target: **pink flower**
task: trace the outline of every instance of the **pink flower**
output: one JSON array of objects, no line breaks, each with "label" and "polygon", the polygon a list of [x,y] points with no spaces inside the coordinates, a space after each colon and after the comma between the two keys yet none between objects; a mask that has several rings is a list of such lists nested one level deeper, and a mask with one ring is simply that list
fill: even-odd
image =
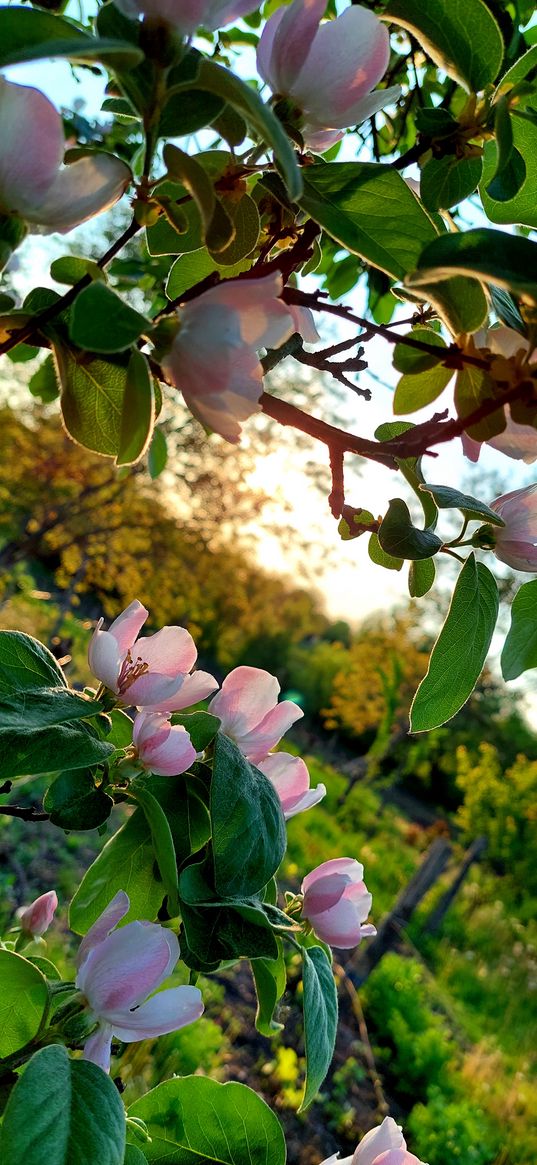
[{"label": "pink flower", "polygon": [[57,893],[52,890],[45,893],[32,902],[28,907],[22,908],[17,911],[17,916],[22,932],[32,938],[40,937],[45,933],[51,924],[58,905]]},{"label": "pink flower", "polygon": [[89,665],[94,675],[121,699],[122,704],[142,706],[151,711],[176,711],[202,699],[216,688],[218,683],[204,671],[188,675],[197,658],[197,651],[192,637],[184,627],[166,626],[152,636],[136,639],[149,613],[138,600],[134,600],[112,623],[108,631],[101,630],[103,619],[99,621],[89,646]]},{"label": "pink flower", "polygon": [[11,83],[0,77],[0,115],[2,142],[0,157],[0,210],[2,214],[16,215],[46,232],[57,231],[63,233],[110,207],[121,197],[131,180],[131,173],[126,164],[113,155],[102,153],[88,155],[67,166],[62,166],[65,148],[62,118],[45,95],[35,88]]},{"label": "pink flower", "polygon": [[78,953],[76,986],[84,994],[90,1009],[98,1023],[98,1027],[85,1044],[83,1056],[108,1072],[110,1067],[111,1043],[113,1037],[125,1042],[134,1042],[175,1031],[199,1018],[203,1011],[202,997],[198,988],[187,986],[172,988],[153,995],[175,967],[180,951],[177,936],[162,926],[148,922],[134,921],[117,930],[117,925],[129,910],[129,897],[120,890],[81,941]]},{"label": "pink flower", "polygon": [[139,712],[135,718],[133,729],[133,742],[137,750],[138,759],[147,770],[157,775],[175,776],[183,773],[195,762],[197,755],[186,729],[180,725],[171,725],[169,715],[157,712]]},{"label": "pink flower", "polygon": [[299,326],[305,339],[318,338],[308,316],[298,315],[278,298],[282,290],[282,278],[277,272],[257,279],[228,280],[209,290],[179,310],[179,329],[171,349],[160,363],[169,382],[181,391],[189,409],[207,429],[218,433],[231,443],[238,443],[241,431],[240,423],[259,410],[258,402],[263,389],[263,370],[257,354],[257,349],[279,347]]},{"label": "pink flower", "polygon": [[270,754],[265,760],[259,762],[257,767],[268,777],[279,796],[283,813],[286,820],[320,802],[326,793],[326,787],[321,783],[314,789],[310,789],[310,776],[306,765],[302,759],[282,752]]},{"label": "pink flower", "polygon": [[208,710],[221,719],[221,730],[235,741],[243,754],[255,765],[266,760],[270,751],[275,747],[294,722],[303,716],[303,711],[292,701],[277,702],[280,686],[276,678],[264,670],[241,665],[227,675],[221,689],[209,704]]},{"label": "pink flower", "polygon": [[537,573],[537,483],[501,496],[491,503],[490,507],[504,520],[505,527],[494,527],[494,553],[499,560],[517,570]]},{"label": "pink flower", "polygon": [[363,925],[371,907],[372,898],[363,881],[363,865],[357,861],[349,858],[339,858],[324,862],[304,878],[301,889],[304,896],[302,914],[311,924],[318,937],[329,945],[339,948],[349,949],[358,945],[363,937],[368,937],[376,934],[376,928],[369,924]]},{"label": "pink flower", "polygon": [[386,1117],[380,1126],[369,1131],[361,1141],[352,1157],[341,1159],[335,1155],[325,1161],[321,1165],[427,1165],[423,1162],[420,1162],[416,1156],[407,1150],[401,1127],[390,1117]]},{"label": "pink flower", "polygon": [[241,17],[248,14],[258,7],[258,2],[252,0],[201,0],[117,0],[116,6],[128,17],[146,16],[154,20],[159,20],[169,24],[182,36],[191,37],[199,27],[212,31],[222,28]]},{"label": "pink flower", "polygon": [[303,119],[301,133],[309,148],[322,152],[342,137],[342,130],[361,123],[398,97],[401,91],[399,86],[374,93],[370,92],[385,73],[389,59],[389,32],[372,11],[360,6],[351,6],[341,15],[320,25],[326,6],[325,0],[294,0],[289,6],[279,8],[268,20],[260,39],[257,51],[257,64],[260,75],[270,86],[275,96],[289,98],[300,109]]},{"label": "pink flower", "polygon": [[[510,362],[512,376],[519,376],[529,348],[529,342],[516,330],[503,326],[476,333],[474,340],[477,350],[488,349],[493,355],[503,357]],[[531,425],[522,424],[512,420],[511,416],[507,415],[505,429],[497,435],[488,439],[485,443],[510,458],[530,464],[537,460],[537,430]],[[473,462],[478,462],[482,444],[465,433],[461,437],[464,455]],[[535,363],[535,355],[531,354],[530,365]],[[502,379],[506,379],[504,368]]]}]

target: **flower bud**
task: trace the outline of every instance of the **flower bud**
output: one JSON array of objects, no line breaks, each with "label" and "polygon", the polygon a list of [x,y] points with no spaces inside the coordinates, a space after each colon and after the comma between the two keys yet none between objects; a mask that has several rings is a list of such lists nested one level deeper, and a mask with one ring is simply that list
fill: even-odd
[{"label": "flower bud", "polygon": [[41,937],[47,930],[52,922],[58,903],[56,891],[52,890],[42,895],[32,902],[28,907],[22,908],[18,911],[17,915],[22,932],[30,938]]}]

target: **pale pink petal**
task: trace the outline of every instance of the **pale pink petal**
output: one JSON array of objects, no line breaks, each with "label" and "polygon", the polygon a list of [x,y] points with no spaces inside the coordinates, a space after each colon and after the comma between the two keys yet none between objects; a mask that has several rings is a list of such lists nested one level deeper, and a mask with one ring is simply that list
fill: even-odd
[{"label": "pale pink petal", "polygon": [[496,436],[489,439],[487,443],[493,448],[512,459],[521,460],[528,464],[534,463],[537,459],[537,430],[529,425],[518,424],[508,417],[505,430]]},{"label": "pale pink petal", "polygon": [[288,305],[288,309],[292,317],[294,329],[302,338],[304,342],[313,344],[319,342],[321,338],[316,328],[313,315],[310,309],[294,305]]},{"label": "pale pink petal", "polygon": [[370,1130],[364,1137],[360,1143],[353,1159],[353,1165],[375,1165],[376,1158],[382,1153],[393,1150],[406,1149],[406,1144],[401,1129],[391,1117],[385,1117],[380,1126]]},{"label": "pale pink petal", "polygon": [[327,790],[321,782],[315,789],[310,789],[295,803],[284,811],[284,818],[288,820],[298,814],[311,808],[319,803],[325,797]]},{"label": "pale pink petal", "polygon": [[343,949],[350,949],[355,947],[360,943],[362,935],[361,927],[353,904],[343,897],[337,903],[325,911],[312,913],[305,910],[305,915],[311,923],[315,932],[320,939],[330,945]]},{"label": "pale pink petal", "polygon": [[262,370],[259,364],[260,379],[253,385],[252,400],[248,400],[243,396],[228,392],[223,392],[218,395],[203,396],[197,399],[184,392],[185,402],[192,413],[208,432],[217,434],[228,442],[235,445],[239,443],[241,436],[241,422],[260,411],[258,400],[262,391]]},{"label": "pale pink petal", "polygon": [[0,116],[2,128],[2,148],[0,154],[0,203],[5,210],[20,211],[23,217],[44,197],[53,182],[64,155],[65,143],[61,117],[47,97],[35,88],[12,83],[0,77]]},{"label": "pale pink petal", "polygon": [[204,1009],[201,993],[198,988],[190,986],[181,986],[162,991],[134,1010],[123,1015],[120,1022],[112,1022],[114,1034],[117,1038],[125,1042],[133,1042],[144,1039],[157,1037],[176,1030],[193,1022],[201,1016]]},{"label": "pale pink petal", "polygon": [[524,572],[537,573],[537,547],[531,543],[517,541],[505,540],[501,544],[497,544],[494,551],[497,558],[513,569]]},{"label": "pale pink petal", "polygon": [[393,1149],[380,1154],[375,1160],[374,1165],[424,1165],[415,1155],[403,1149]]},{"label": "pale pink petal", "polygon": [[247,666],[239,666],[229,673],[224,680],[220,692],[211,700],[208,710],[221,719],[223,731],[231,735],[240,736],[255,728],[276,704],[280,688],[277,678],[264,670]]},{"label": "pale pink petal", "polygon": [[28,906],[17,911],[17,915],[22,931],[33,937],[40,937],[46,932],[53,920],[54,914],[58,906],[58,899],[55,891],[51,890],[40,896]]},{"label": "pale pink petal", "polygon": [[175,678],[155,672],[147,672],[131,682],[127,682],[121,686],[120,693],[124,705],[143,707],[156,705],[172,697],[178,693],[183,681],[183,677],[179,676]]},{"label": "pale pink petal", "polygon": [[282,701],[269,711],[262,721],[251,731],[240,736],[239,741],[241,749],[250,761],[255,764],[264,759],[297,720],[303,717],[304,713],[302,709],[292,701]]},{"label": "pale pink petal", "polygon": [[119,890],[109,904],[88,931],[81,941],[75,960],[76,967],[80,967],[91,950],[105,939],[127,913],[130,906],[129,896],[123,891]]},{"label": "pale pink petal", "polygon": [[[170,352],[165,355],[161,363],[168,380],[184,393],[200,398],[223,391],[231,387],[233,366],[236,354],[243,346],[239,315],[226,304],[212,303],[208,298],[211,293],[207,292],[192,304],[187,304],[179,313],[181,326]],[[251,360],[256,363],[255,354],[251,353]]]},{"label": "pale pink petal", "polygon": [[304,891],[304,913],[306,917],[311,918],[336,907],[343,896],[346,888],[349,884],[349,878],[343,873],[332,873],[324,876]]},{"label": "pale pink petal", "polygon": [[132,652],[133,657],[147,663],[149,667],[162,675],[173,677],[181,676],[190,671],[196,662],[197,651],[193,638],[185,628],[176,626],[166,626],[153,635],[137,639]]},{"label": "pale pink petal", "polygon": [[168,716],[160,712],[149,712],[145,710],[136,714],[133,725],[133,742],[137,749],[145,751],[165,742],[171,730],[171,725]]},{"label": "pale pink petal", "polygon": [[154,774],[168,776],[180,775],[192,766],[197,758],[197,754],[191,742],[189,734],[183,726],[176,725],[171,727],[170,732],[166,740],[146,751],[143,757],[144,763]]},{"label": "pale pink petal", "polygon": [[119,200],[132,180],[131,172],[126,164],[113,155],[101,153],[90,156],[86,156],[59,170],[54,180],[46,192],[24,215],[27,221],[37,224],[46,231],[65,233],[112,206]]},{"label": "pale pink petal", "polygon": [[344,137],[344,130],[340,129],[328,130],[319,130],[310,124],[302,127],[302,133],[307,147],[311,152],[321,154],[330,148]]},{"label": "pale pink petal", "polygon": [[213,0],[117,0],[117,7],[126,15],[132,18],[142,14],[169,23],[182,37],[191,37],[200,26],[210,31],[225,27],[229,23],[249,13],[259,5],[251,0]]},{"label": "pale pink petal", "polygon": [[370,912],[372,903],[372,896],[362,881],[356,883],[352,883],[346,887],[343,894],[343,898],[352,903],[359,921],[361,923],[365,922]]},{"label": "pale pink petal", "polygon": [[94,632],[88,648],[88,662],[93,675],[112,691],[116,692],[121,661],[121,657],[115,637],[109,632],[100,629],[103,620],[100,620],[99,624]]},{"label": "pale pink petal", "polygon": [[349,7],[335,20],[328,21],[320,26],[299,76],[293,83],[292,95],[304,112],[306,121],[315,120],[319,126],[340,127],[353,121],[342,122],[341,117],[353,106],[367,96],[385,73],[389,59],[389,31],[371,11],[360,6]]},{"label": "pale pink petal", "polygon": [[478,462],[480,455],[482,446],[482,442],[477,442],[466,433],[464,432],[461,436],[461,441],[464,454],[468,459],[474,463]]},{"label": "pale pink petal", "polygon": [[363,865],[354,859],[344,858],[331,859],[321,864],[308,874],[303,880],[301,888],[303,894],[319,881],[319,880],[328,875],[337,874],[342,874],[346,876],[348,881],[362,882],[364,873]]},{"label": "pale pink petal", "polygon": [[189,707],[207,698],[218,687],[218,683],[212,675],[201,670],[186,675],[177,695],[154,707],[145,707],[146,712],[161,712],[169,714]]},{"label": "pale pink petal", "polygon": [[[376,90],[348,107],[339,114],[335,110],[330,120],[334,128],[327,137],[325,132],[325,142],[330,137],[330,145],[341,137],[341,130],[347,127],[358,126],[378,112],[392,104],[401,96],[401,86],[396,86],[383,90]],[[302,130],[303,136],[308,146],[313,149],[312,140],[318,142],[323,140],[323,133],[320,129],[320,120],[316,119],[315,114],[307,118]],[[323,149],[329,148],[324,144]]]},{"label": "pale pink petal", "polygon": [[157,989],[168,975],[179,957],[179,945],[176,935],[156,924],[135,921],[112,933],[91,950],[80,967],[76,980],[77,986],[85,995],[92,1010],[99,1018],[108,1019],[110,1015],[138,1006],[150,993]]},{"label": "pale pink petal", "polygon": [[527,339],[514,329],[502,325],[491,328],[486,332],[483,342],[477,343],[477,335],[474,339],[478,348],[487,347],[494,353],[510,358],[517,355],[519,352],[523,353],[527,352],[529,344]]},{"label": "pale pink petal", "polygon": [[259,768],[269,779],[277,791],[284,809],[287,803],[293,803],[309,789],[310,783],[309,773],[306,764],[302,759],[283,752],[278,752],[269,756],[259,764]]},{"label": "pale pink petal", "polygon": [[93,1063],[100,1067],[104,1072],[109,1073],[110,1069],[112,1030],[111,1026],[106,1023],[100,1023],[97,1029],[86,1041],[83,1051],[83,1059]]},{"label": "pale pink petal", "polygon": [[294,93],[294,83],[307,58],[318,31],[319,23],[324,13],[326,6],[325,0],[295,0],[292,4],[282,10],[282,16],[279,11],[269,19],[261,36],[257,52],[257,63],[260,74],[270,85],[274,93],[282,95]]},{"label": "pale pink petal", "polygon": [[125,655],[128,650],[132,647],[142,627],[148,618],[149,612],[138,600],[134,600],[110,625],[109,633],[113,635],[117,643],[121,655]]}]

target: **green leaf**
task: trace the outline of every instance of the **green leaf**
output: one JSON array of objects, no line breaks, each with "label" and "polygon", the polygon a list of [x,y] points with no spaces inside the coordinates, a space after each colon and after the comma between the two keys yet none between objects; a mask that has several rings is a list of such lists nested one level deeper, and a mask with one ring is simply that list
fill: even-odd
[{"label": "green leaf", "polygon": [[369,540],[368,547],[368,553],[372,562],[384,568],[398,571],[402,569],[403,559],[392,556],[385,552],[381,546],[378,537],[377,533],[372,533]]},{"label": "green leaf", "polygon": [[[181,183],[194,200],[199,210],[203,226],[203,238],[209,249],[222,250],[233,240],[234,228],[231,220],[216,197],[213,182],[204,167],[193,157],[172,144],[164,145],[164,159],[170,178]],[[214,245],[218,239],[218,245]]]},{"label": "green leaf", "polygon": [[0,949],[0,1060],[24,1047],[36,1037],[45,1023],[48,1011],[49,993],[45,978],[37,968],[25,958],[11,951]]},{"label": "green leaf", "polygon": [[[486,370],[466,364],[457,374],[455,383],[454,402],[459,418],[463,419],[470,416],[483,402],[497,397],[498,393],[495,381]],[[498,402],[498,409],[481,420],[466,428],[469,435],[480,442],[495,436],[505,428],[505,414],[500,402]]]},{"label": "green leaf", "polygon": [[391,0],[383,13],[383,18],[394,22],[410,32],[437,66],[471,91],[478,92],[497,77],[503,58],[503,41],[499,26],[484,0],[421,0]]},{"label": "green leaf", "polygon": [[344,162],[309,166],[304,173],[304,192],[299,201],[302,208],[332,237],[351,252],[358,255],[395,278],[401,279],[416,267],[424,246],[438,235],[431,219],[397,171],[383,164]]},{"label": "green leaf", "polygon": [[[205,846],[211,835],[210,817],[205,800],[206,792],[204,784],[194,776],[182,775],[180,781],[152,775],[144,780],[154,799],[156,799],[167,820],[173,841],[177,865],[181,866],[193,855]],[[171,856],[169,860],[171,871]]]},{"label": "green leaf", "polygon": [[433,557],[428,559],[411,561],[409,568],[409,575],[408,579],[409,589],[409,593],[412,598],[419,598],[427,594],[435,582],[436,569]]},{"label": "green leaf", "polygon": [[222,962],[244,958],[254,959],[259,958],[276,959],[278,955],[277,941],[266,909],[258,897],[230,897],[224,901],[208,884],[204,875],[204,865],[189,865],[180,875],[180,907],[184,930],[183,958],[188,965],[204,971],[213,969]]},{"label": "green leaf", "polygon": [[133,722],[129,716],[120,709],[114,708],[106,717],[106,721],[110,723],[110,730],[104,733],[106,739],[113,744],[116,749],[122,749],[131,745],[132,739]]},{"label": "green leaf", "polygon": [[[232,278],[248,269],[251,264],[243,259],[230,266],[225,266],[210,255],[206,248],[202,248],[195,251],[180,255],[172,266],[169,273],[166,288],[166,293],[169,299],[177,299],[186,291],[215,271],[221,273],[224,278]],[[241,235],[240,217],[237,210],[235,221],[237,232],[235,240],[231,246],[235,246],[240,241]],[[225,259],[227,252],[222,252],[219,256],[219,261]],[[244,197],[238,205],[242,205]]]},{"label": "green leaf", "polygon": [[221,722],[219,718],[205,711],[198,711],[189,714],[177,713],[172,715],[172,724],[178,724],[184,726],[189,734],[194,749],[199,753],[203,752],[214,739],[218,731]]},{"label": "green leaf", "polygon": [[135,348],[130,355],[123,399],[119,443],[119,447],[116,459],[117,466],[136,464],[147,451],[152,437],[155,418],[155,397],[153,380],[150,373],[146,357]]},{"label": "green leaf", "polygon": [[67,683],[64,675],[51,652],[41,643],[32,637],[17,631],[0,631],[0,695],[10,696],[15,692],[26,692],[41,688],[56,688],[59,684],[67,689]]},{"label": "green leaf", "polygon": [[[159,136],[166,138],[176,138],[192,134],[213,122],[224,109],[224,101],[216,95],[194,87],[171,95],[166,102],[162,111],[159,126]],[[173,85],[173,75],[169,75],[168,84]]]},{"label": "green leaf", "polygon": [[166,1081],[133,1103],[128,1110],[128,1116],[141,1118],[147,1125],[151,1140],[144,1145],[144,1152],[149,1162],[156,1165],[253,1165],[285,1165],[286,1151],[283,1133],[277,1118],[265,1102],[249,1088],[239,1083],[221,1084],[203,1076],[187,1076]]},{"label": "green leaf", "polygon": [[499,515],[484,503],[453,488],[441,485],[433,485],[426,483],[420,486],[421,490],[432,495],[437,506],[441,509],[446,509],[454,508],[458,509],[469,519],[489,522],[497,526],[505,526],[505,522],[501,519]]},{"label": "green leaf", "polygon": [[261,1034],[270,1037],[282,1029],[284,1025],[274,1020],[274,1013],[278,1003],[285,991],[287,981],[285,960],[282,940],[277,938],[278,952],[278,959],[251,959],[251,967],[255,984],[257,999],[257,1009],[255,1022],[256,1028]]},{"label": "green leaf", "polygon": [[492,306],[499,320],[507,326],[518,332],[526,338],[528,329],[519,310],[517,302],[511,294],[504,289],[491,287],[490,291]]},{"label": "green leaf", "polygon": [[69,329],[70,338],[79,347],[85,350],[106,354],[123,351],[132,345],[151,325],[147,319],[128,305],[105,284],[98,282],[94,282],[79,293],[71,310]]},{"label": "green leaf", "polygon": [[322,947],[314,946],[307,950],[303,949],[303,992],[304,1034],[306,1061],[306,1072],[305,1093],[299,1111],[303,1111],[314,1099],[325,1078],[332,1059],[337,1029],[338,1011],[337,992],[332,969],[328,956]]},{"label": "green leaf", "polygon": [[446,620],[432,651],[427,672],[418,689],[411,708],[411,732],[428,731],[450,720],[463,705],[471,693],[483,668],[497,620],[499,601],[497,584],[492,573],[471,554],[460,572]]},{"label": "green leaf", "polygon": [[27,690],[23,694],[19,691],[12,695],[4,695],[0,692],[0,722],[2,729],[17,729],[22,733],[26,733],[28,729],[42,728],[87,718],[102,712],[102,705],[96,701],[85,698],[70,690],[63,687],[39,688],[35,690]]},{"label": "green leaf", "polygon": [[448,210],[463,201],[477,189],[482,174],[483,164],[481,157],[462,157],[446,156],[440,159],[431,158],[426,164],[421,172],[420,197],[427,210],[434,212],[441,210]]},{"label": "green leaf", "polygon": [[211,257],[217,260],[217,270],[221,270],[224,276],[229,277],[243,270],[248,269],[248,264],[243,261],[255,250],[259,239],[260,227],[259,212],[253,199],[248,194],[244,194],[239,200],[233,197],[222,195],[221,200],[222,205],[234,229],[234,234],[229,244],[221,248],[210,247]]},{"label": "green leaf", "polygon": [[430,558],[442,547],[442,540],[429,529],[419,529],[412,524],[410,512],[405,502],[397,498],[390,501],[388,511],[381,524],[378,534],[380,546],[386,553],[395,558],[418,560]]},{"label": "green leaf", "polygon": [[210,809],[213,832],[214,880],[216,892],[226,898],[232,895],[247,896],[260,890],[266,885],[279,866],[286,849],[286,829],[279,798],[269,780],[249,763],[231,740],[219,732],[215,742]]},{"label": "green leaf", "polygon": [[49,403],[57,399],[59,395],[59,385],[55,370],[52,354],[49,354],[28,382],[28,388],[31,394],[41,400],[42,403]]},{"label": "green leaf", "polygon": [[162,884],[155,875],[155,860],[150,830],[143,813],[138,809],[108,842],[86,873],[70,905],[69,927],[77,933],[85,934],[119,890],[124,890],[130,898],[130,909],[125,921],[140,919],[151,921],[155,918],[162,903],[165,891]]},{"label": "green leaf", "polygon": [[45,11],[15,6],[0,9],[0,68],[22,62],[47,58],[67,57],[71,59],[90,62],[101,61],[112,66],[117,65],[127,68],[137,64],[144,55],[131,44],[117,40],[96,38],[84,32],[76,25],[63,17]]},{"label": "green leaf", "polygon": [[10,1096],[4,1115],[0,1140],[1,1153],[3,1165],[54,1165],[123,1165],[125,1149],[125,1114],[119,1094],[109,1076],[93,1063],[71,1059],[63,1046],[56,1045],[42,1048],[33,1056]]},{"label": "green leaf", "polygon": [[[496,201],[498,196],[495,190],[487,190],[498,167],[498,145],[493,140],[485,144],[483,177],[480,189],[485,214],[493,222],[499,224],[518,223],[537,228],[537,205],[534,195],[537,178],[537,125],[523,116],[527,104],[534,100],[531,94],[527,98],[519,97],[515,109],[511,111],[510,124],[513,146],[524,163],[525,173],[522,183],[517,185],[522,173],[519,162],[519,178],[509,198]],[[509,88],[533,77],[537,64],[537,46],[534,45],[510,68],[501,80],[494,96],[500,105]],[[499,192],[504,195],[509,193],[509,186]]]},{"label": "green leaf", "polygon": [[502,677],[507,681],[515,679],[524,672],[537,666],[537,579],[521,585],[513,601],[511,611],[511,623],[501,656]]},{"label": "green leaf", "polygon": [[91,772],[82,770],[62,772],[44,794],[43,809],[49,814],[51,823],[65,830],[91,830],[99,827],[110,817],[114,804],[112,798],[96,785]]},{"label": "green leaf", "polygon": [[[482,326],[488,316],[488,303],[483,289],[478,280],[464,276],[453,276],[453,277],[432,282],[425,281],[416,289],[419,295],[434,306],[438,314],[452,335],[457,336],[463,332],[474,333]],[[410,286],[411,280],[409,276],[405,282]]]},{"label": "green leaf", "polygon": [[101,740],[93,728],[83,723],[58,725],[51,727],[28,729],[24,732],[13,728],[0,728],[0,754],[2,758],[2,778],[7,779],[22,776],[56,772],[62,769],[86,768],[103,762],[113,752],[113,746]]},{"label": "green leaf", "polygon": [[[146,229],[146,237],[149,254],[153,256],[168,254],[177,255],[199,250],[203,246],[202,225],[198,206],[193,200],[179,207],[184,222],[180,234],[165,216],[161,216],[156,223]],[[173,202],[185,197],[186,193],[184,186],[164,180],[157,188],[155,193],[157,197],[164,196]]]},{"label": "green leaf", "polygon": [[107,456],[116,457],[119,451],[124,396],[127,382],[128,356],[119,356],[108,360],[77,352],[57,341],[54,348],[61,385],[61,406],[65,428],[74,441],[92,451]]},{"label": "green leaf", "polygon": [[403,375],[396,386],[393,402],[393,413],[398,416],[415,412],[433,402],[443,391],[453,376],[453,369],[438,365],[437,366],[421,373]]},{"label": "green leaf", "polygon": [[148,468],[151,479],[154,480],[162,473],[166,465],[168,456],[167,443],[163,431],[159,428],[155,428],[153,434],[148,455]]},{"label": "green leaf", "polygon": [[146,818],[151,834],[153,849],[163,885],[167,895],[169,912],[171,917],[176,916],[178,909],[178,901],[177,897],[178,881],[177,865],[171,829],[166,816],[159,802],[152,794],[150,789],[151,779],[140,778],[129,785],[129,796],[139,804]]},{"label": "green leaf", "polygon": [[73,286],[88,274],[93,280],[106,281],[106,275],[96,262],[87,258],[73,255],[66,255],[52,261],[50,268],[50,276],[58,283]]},{"label": "green leaf", "polygon": [[147,1157],[142,1152],[138,1146],[127,1144],[125,1150],[124,1165],[147,1165]]},{"label": "green leaf", "polygon": [[407,281],[411,287],[418,287],[432,278],[445,278],[457,272],[471,275],[526,296],[533,302],[537,302],[537,275],[535,275],[537,259],[537,243],[523,237],[514,236],[501,231],[482,228],[475,228],[465,232],[450,233],[438,237],[422,251],[417,269]]},{"label": "green leaf", "polygon": [[414,328],[408,333],[408,337],[433,346],[439,349],[438,355],[419,350],[406,344],[403,339],[395,346],[393,354],[393,365],[396,370],[402,373],[415,375],[438,367],[446,354],[447,346],[442,336],[430,327],[419,326]]},{"label": "green leaf", "polygon": [[271,147],[286,184],[291,199],[298,198],[302,190],[302,180],[293,149],[280,123],[270,108],[262,102],[256,91],[226,69],[204,58],[201,63],[196,81],[197,86],[220,97],[240,114],[253,128],[264,143]]}]

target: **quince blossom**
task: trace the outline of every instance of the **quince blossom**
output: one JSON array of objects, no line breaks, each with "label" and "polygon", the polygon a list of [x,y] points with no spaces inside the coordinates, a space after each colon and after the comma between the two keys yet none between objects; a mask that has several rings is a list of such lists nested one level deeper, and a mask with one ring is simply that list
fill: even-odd
[{"label": "quince blossom", "polygon": [[353,1155],[341,1160],[337,1154],[324,1161],[321,1165],[427,1165],[408,1151],[401,1127],[390,1117],[386,1117],[380,1126],[369,1131],[362,1140]]},{"label": "quince blossom", "polygon": [[129,910],[129,897],[120,890],[81,941],[76,961],[77,967],[76,987],[84,994],[90,1009],[98,1023],[97,1029],[86,1041],[83,1058],[96,1064],[108,1073],[110,1067],[111,1043],[113,1036],[124,1042],[134,1042],[175,1031],[199,1018],[204,1010],[200,990],[190,985],[171,988],[153,995],[174,969],[180,954],[179,942],[175,934],[160,925],[143,921],[134,921],[117,930],[117,925]]},{"label": "quince blossom", "polygon": [[356,948],[362,938],[376,935],[376,928],[370,924],[363,925],[371,908],[372,898],[363,881],[363,865],[357,861],[349,858],[339,858],[324,862],[307,875],[302,882],[301,890],[303,895],[302,916],[308,920],[319,938],[331,946],[344,949]]},{"label": "quince blossom", "polygon": [[306,764],[302,759],[283,752],[278,752],[270,755],[264,760],[259,762],[257,766],[271,782],[279,796],[283,813],[286,820],[312,807],[320,802],[326,794],[326,788],[324,784],[320,784],[314,789],[310,789],[310,777]]},{"label": "quince blossom", "polygon": [[258,402],[263,389],[263,369],[256,352],[261,348],[278,347],[297,329],[309,343],[319,339],[309,312],[299,312],[281,302],[282,280],[278,272],[256,279],[228,280],[202,294],[179,310],[179,329],[170,350],[160,362],[167,380],[181,391],[189,409],[207,429],[218,433],[232,444],[240,440],[240,423],[259,410]]},{"label": "quince blossom", "polygon": [[104,619],[100,619],[89,646],[88,656],[91,672],[127,706],[142,706],[149,711],[176,711],[202,699],[218,686],[214,678],[207,673],[199,672],[189,675],[197,657],[197,651],[191,635],[184,627],[166,626],[152,636],[136,639],[148,616],[148,611],[138,600],[134,600],[112,623],[108,631],[101,630]]},{"label": "quince blossom", "polygon": [[12,83],[0,77],[0,123],[1,127],[0,172],[0,215],[16,216],[46,232],[66,232],[112,206],[121,197],[131,180],[131,174],[127,165],[115,156],[105,153],[87,155],[67,166],[62,166],[65,149],[63,126],[61,116],[45,95],[35,88]]},{"label": "quince blossom", "polygon": [[197,755],[187,731],[182,725],[171,725],[170,717],[165,714],[156,712],[139,712],[135,718],[133,728],[133,743],[136,749],[138,760],[149,771],[156,775],[176,776],[188,770],[196,759]]},{"label": "quince blossom", "polygon": [[[503,326],[479,331],[473,338],[477,351],[487,349],[494,355],[508,360],[510,366],[507,370],[507,377],[520,374],[523,365],[526,361],[530,343],[516,330]],[[530,464],[537,460],[537,430],[531,425],[522,424],[512,420],[511,416],[507,414],[505,430],[495,436],[487,439],[485,443],[510,458]],[[464,454],[473,462],[477,462],[480,456],[482,443],[475,440],[465,433],[461,436]],[[535,365],[536,355],[532,354],[528,364]]]},{"label": "quince blossom", "polygon": [[306,145],[321,153],[342,137],[344,128],[358,125],[398,97],[401,91],[399,86],[371,93],[387,69],[390,51],[388,30],[370,10],[357,5],[352,6],[334,20],[319,24],[326,8],[326,0],[294,0],[289,6],[279,8],[268,20],[260,39],[257,51],[257,69],[277,98],[287,98],[297,106],[302,116],[301,133]]},{"label": "quince blossom", "polygon": [[255,765],[266,760],[270,751],[275,747],[294,722],[303,716],[303,711],[292,701],[277,702],[280,686],[276,677],[262,669],[246,666],[239,666],[229,673],[223,682],[221,689],[208,705],[208,711],[221,719],[221,731],[234,740],[245,757]]},{"label": "quince blossom", "polygon": [[144,16],[156,21],[161,21],[172,27],[182,36],[191,37],[199,27],[212,31],[222,28],[241,17],[247,15],[259,6],[257,0],[117,0],[116,6],[128,17]]},{"label": "quince blossom", "polygon": [[501,496],[489,505],[505,523],[505,527],[494,527],[494,552],[497,558],[514,569],[521,571],[537,573],[537,482],[524,488],[518,489]]},{"label": "quince blossom", "polygon": [[17,912],[17,916],[22,932],[30,938],[41,937],[48,929],[51,924],[58,905],[57,893],[52,889],[40,896],[27,907],[20,908]]}]

